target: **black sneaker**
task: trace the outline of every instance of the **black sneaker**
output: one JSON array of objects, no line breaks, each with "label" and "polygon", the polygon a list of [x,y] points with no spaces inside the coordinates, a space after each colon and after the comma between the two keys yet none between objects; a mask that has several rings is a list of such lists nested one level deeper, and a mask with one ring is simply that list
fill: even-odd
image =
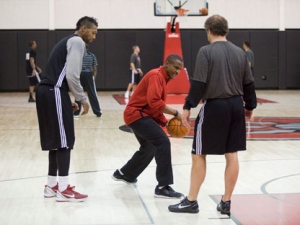
[{"label": "black sneaker", "polygon": [[95,115],[98,117],[101,117],[102,115],[102,113],[100,113]]},{"label": "black sneaker", "polygon": [[168,207],[169,211],[177,213],[198,213],[199,211],[198,203],[199,202],[195,201],[192,203],[188,201],[187,197],[185,197],[180,203],[173,205],[171,205]]},{"label": "black sneaker", "polygon": [[182,198],[184,195],[181,193],[174,191],[170,186],[166,186],[160,189],[159,190],[159,186],[156,186],[155,191],[155,192],[154,196],[160,198]]},{"label": "black sneaker", "polygon": [[36,102],[35,99],[31,97],[31,98],[28,99],[28,102]]},{"label": "black sneaker", "polygon": [[229,217],[230,215],[231,201],[230,200],[228,201],[224,202],[221,200],[219,204],[217,206],[217,211],[218,211],[222,214],[227,214]]},{"label": "black sneaker", "polygon": [[113,173],[112,178],[113,179],[117,181],[122,181],[126,183],[133,184],[137,183],[137,179],[133,179],[135,180],[127,178],[125,175],[120,175],[122,174],[118,171],[120,170],[117,170]]}]

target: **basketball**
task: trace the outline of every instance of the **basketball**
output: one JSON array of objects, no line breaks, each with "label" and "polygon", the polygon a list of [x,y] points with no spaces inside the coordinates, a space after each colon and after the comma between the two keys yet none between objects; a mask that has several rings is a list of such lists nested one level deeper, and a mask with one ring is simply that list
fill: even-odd
[{"label": "basketball", "polygon": [[184,137],[189,133],[190,129],[189,127],[184,127],[186,126],[181,125],[181,121],[175,117],[171,118],[173,119],[170,119],[166,127],[168,132],[171,136],[176,138],[180,138]]},{"label": "basketball", "polygon": [[208,15],[208,9],[207,8],[203,8],[198,11],[203,15]]}]

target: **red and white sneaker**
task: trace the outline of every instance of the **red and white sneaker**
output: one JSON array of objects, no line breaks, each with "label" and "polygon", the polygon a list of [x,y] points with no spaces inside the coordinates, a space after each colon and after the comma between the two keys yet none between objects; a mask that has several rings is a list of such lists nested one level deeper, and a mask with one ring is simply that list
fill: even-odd
[{"label": "red and white sneaker", "polygon": [[58,190],[58,183],[53,187],[52,188],[47,185],[45,185],[44,192],[44,197],[48,198],[55,197]]},{"label": "red and white sneaker", "polygon": [[56,201],[59,202],[80,202],[85,201],[88,197],[88,195],[82,194],[79,193],[74,190],[75,188],[75,186],[72,186],[68,185],[67,189],[62,192],[61,192],[58,190],[56,194]]}]

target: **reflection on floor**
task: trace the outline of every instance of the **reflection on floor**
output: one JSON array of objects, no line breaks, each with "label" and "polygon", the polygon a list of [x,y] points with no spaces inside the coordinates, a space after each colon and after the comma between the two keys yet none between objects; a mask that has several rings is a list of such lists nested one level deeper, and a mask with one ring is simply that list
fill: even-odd
[{"label": "reflection on floor", "polygon": [[[167,97],[166,103],[169,104],[183,104],[185,99],[187,95],[185,94],[169,94]],[[128,103],[129,99],[124,98],[124,94],[114,94],[113,96],[118,103],[122,105],[126,105]],[[276,103],[275,101],[267,100],[268,99],[257,98],[257,100],[258,104],[267,103]]]},{"label": "reflection on floor", "polygon": [[[11,225],[146,225],[150,224],[169,225],[179,224],[230,225],[238,224],[253,225],[298,225],[300,220],[300,148],[299,131],[300,117],[299,90],[280,91],[276,90],[257,91],[257,96],[262,100],[254,112],[255,120],[247,123],[247,151],[239,152],[240,169],[239,178],[232,197],[231,218],[222,215],[215,209],[224,191],[223,177],[225,166],[224,156],[207,156],[207,175],[199,193],[198,199],[200,212],[196,214],[177,214],[168,212],[168,205],[178,203],[179,200],[153,198],[154,190],[157,184],[156,175],[156,164],[154,159],[138,178],[137,184],[131,185],[112,180],[111,176],[115,170],[123,166],[139,148],[138,142],[132,133],[120,130],[124,124],[123,113],[125,106],[123,92],[98,92],[103,115],[100,119],[91,112],[74,120],[76,140],[71,159],[70,178],[71,185],[75,185],[77,191],[90,195],[88,201],[81,203],[57,203],[54,198],[43,199],[43,189],[47,179],[48,154],[41,151],[35,103],[28,103],[28,93],[0,93],[0,201],[0,225]],[[172,188],[185,194],[189,192],[192,138],[170,138],[172,150],[172,160],[174,179]],[[167,104],[180,111],[185,96],[168,96]],[[191,118],[196,118],[202,104],[191,110]],[[116,102],[116,95],[123,99],[123,103]],[[167,115],[168,120],[172,117]]]},{"label": "reflection on floor", "polygon": [[[248,140],[300,140],[300,117],[291,118],[287,117],[256,117],[251,121],[246,121],[246,131],[247,131],[246,135]],[[195,118],[191,118],[190,122],[191,126],[190,132],[188,134],[185,138],[193,138],[194,134]],[[126,132],[132,132],[130,128],[125,125],[121,125],[119,129]],[[163,128],[166,133],[168,134],[166,128]]]}]

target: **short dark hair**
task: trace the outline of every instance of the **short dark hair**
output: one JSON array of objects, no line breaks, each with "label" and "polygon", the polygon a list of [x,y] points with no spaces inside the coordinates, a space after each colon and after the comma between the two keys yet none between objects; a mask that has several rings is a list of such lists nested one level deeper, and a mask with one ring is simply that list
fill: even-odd
[{"label": "short dark hair", "polygon": [[183,61],[182,57],[178,56],[180,55],[175,54],[171,54],[166,58],[166,62],[172,63],[176,61],[177,60],[181,61],[182,63]]},{"label": "short dark hair", "polygon": [[229,33],[228,24],[227,20],[223,17],[219,15],[214,15],[210,17],[206,20],[206,21],[204,26],[206,30],[208,30],[214,35],[225,36]]},{"label": "short dark hair", "polygon": [[96,18],[85,16],[81,18],[80,18],[76,24],[76,31],[80,29],[81,27],[85,25],[87,28],[91,28],[94,25],[98,27],[98,23]]},{"label": "short dark hair", "polygon": [[249,49],[250,47],[250,42],[246,41],[244,43]]},{"label": "short dark hair", "polygon": [[139,46],[137,45],[135,45],[132,47],[133,51],[137,48],[139,48]]},{"label": "short dark hair", "polygon": [[29,47],[32,47],[35,42],[34,40],[30,40],[28,43]]}]

